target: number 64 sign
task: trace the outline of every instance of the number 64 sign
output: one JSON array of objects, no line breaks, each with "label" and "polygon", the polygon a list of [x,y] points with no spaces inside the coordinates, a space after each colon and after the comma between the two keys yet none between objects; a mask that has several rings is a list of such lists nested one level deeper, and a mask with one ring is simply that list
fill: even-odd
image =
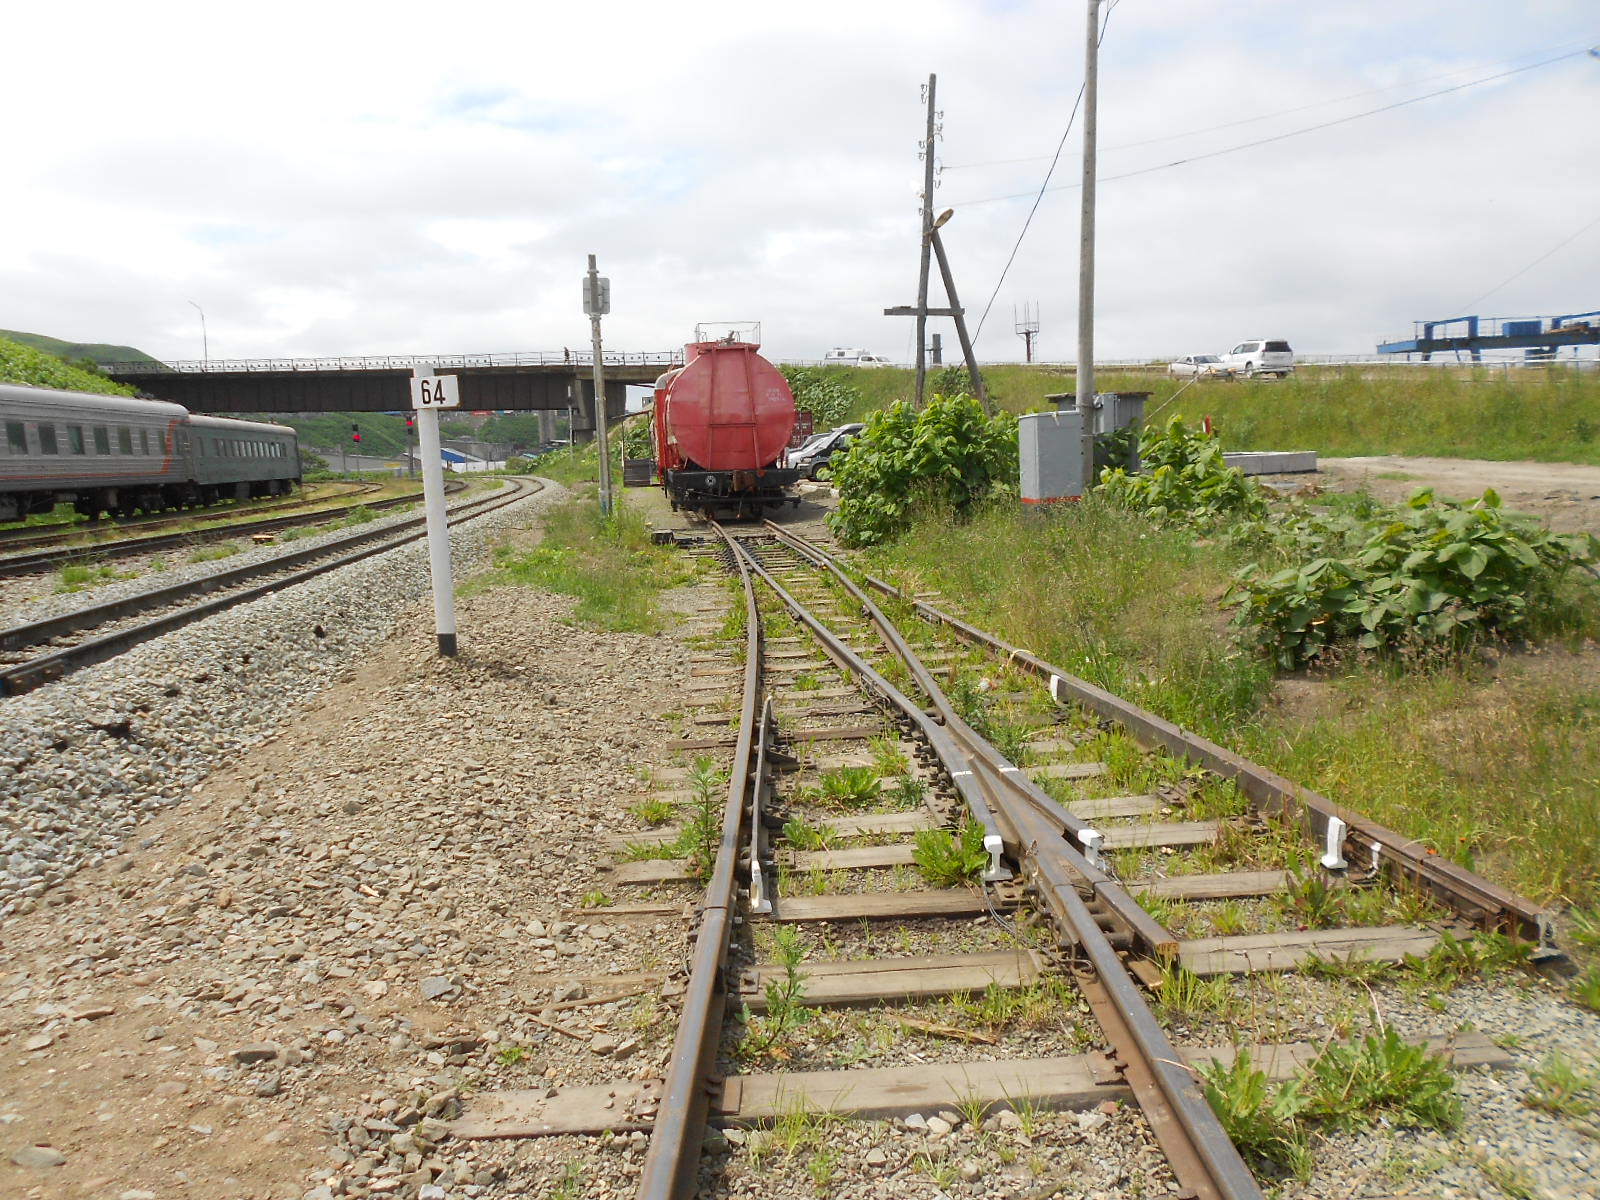
[{"label": "number 64 sign", "polygon": [[433,408],[456,407],[460,406],[459,380],[457,376],[448,375],[433,377],[413,377],[410,382],[414,409],[420,410]]}]

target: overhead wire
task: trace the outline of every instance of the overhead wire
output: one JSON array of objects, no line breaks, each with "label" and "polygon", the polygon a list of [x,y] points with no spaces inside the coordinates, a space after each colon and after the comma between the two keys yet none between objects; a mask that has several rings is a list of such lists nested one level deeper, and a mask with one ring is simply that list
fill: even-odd
[{"label": "overhead wire", "polygon": [[[1081,85],[1056,150],[1030,210],[992,293],[978,322],[972,338],[973,344],[977,342],[1000,289],[1013,264],[1028,230],[1044,196],[1049,189],[1049,184],[1081,107],[1087,84],[1087,79]],[[1097,48],[1103,44],[1110,18],[1120,0],[1112,0],[1102,20],[1096,43]]]},{"label": "overhead wire", "polygon": [[[1473,68],[1462,68],[1425,77],[1363,90],[1336,97],[1185,131],[1099,148],[1099,153],[1107,153],[1200,135],[1259,122],[1406,87],[1414,87],[1463,74]],[[950,171],[1045,161],[1051,156],[1036,155],[1024,157],[943,166],[943,170]],[[1500,60],[1495,65],[1516,62],[1535,54],[1546,54],[1548,50],[1532,51]],[[1572,50],[1574,54],[1589,52],[1592,43],[1586,42]]]},{"label": "overhead wire", "polygon": [[1504,280],[1473,300],[1457,307],[1456,312],[1466,313],[1486,299],[1510,284],[1564,248],[1600,223],[1600,214],[1552,248]]},{"label": "overhead wire", "polygon": [[[1334,127],[1484,84],[1555,64],[1567,59],[1591,53],[1587,49],[1569,52],[1531,64],[1353,114],[1233,146],[1113,175],[1099,177],[1102,183],[1132,178],[1227,155]],[[964,207],[1035,197],[1035,191],[959,202]],[[1051,188],[1047,187],[1038,192],[1071,190],[1082,185],[1066,184]]]}]

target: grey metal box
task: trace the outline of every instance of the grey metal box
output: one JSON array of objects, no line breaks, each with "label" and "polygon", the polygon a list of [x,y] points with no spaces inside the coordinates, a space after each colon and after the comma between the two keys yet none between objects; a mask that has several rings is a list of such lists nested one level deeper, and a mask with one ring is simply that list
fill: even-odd
[{"label": "grey metal box", "polygon": [[1080,497],[1084,490],[1083,422],[1081,413],[1074,407],[1049,412],[1026,414],[1018,418],[1021,495],[1022,502],[1033,504]]}]

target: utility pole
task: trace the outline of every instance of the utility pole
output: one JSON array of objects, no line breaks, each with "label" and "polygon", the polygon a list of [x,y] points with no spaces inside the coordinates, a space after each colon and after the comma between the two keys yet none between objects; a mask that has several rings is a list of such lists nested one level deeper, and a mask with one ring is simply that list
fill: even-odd
[{"label": "utility pole", "polygon": [[[1100,0],[1088,0],[1086,41],[1080,241],[1077,388],[1077,407],[1083,415],[1085,437],[1092,437],[1091,413],[1095,394],[1094,355],[1094,258],[1097,114],[1097,57]],[[1085,480],[1091,478],[1086,467]]]},{"label": "utility pole", "polygon": [[926,132],[922,147],[924,171],[921,212],[921,238],[916,327],[917,350],[914,405],[919,410],[924,404],[926,373],[926,354],[925,350],[931,239],[934,227],[932,198],[934,186],[936,140],[939,133],[936,108],[936,74],[930,74],[926,87]]},{"label": "utility pole", "polygon": [[1014,305],[1014,330],[1017,335],[1023,337],[1025,342],[1025,361],[1031,364],[1033,360],[1033,341],[1040,329],[1037,312],[1025,301],[1021,320],[1017,321]]},{"label": "utility pole", "polygon": [[[884,315],[916,317],[917,342],[915,407],[920,410],[925,400],[927,358],[926,323],[928,316],[948,316],[954,318],[973,390],[986,414],[993,416],[993,411],[976,360],[939,230],[953,216],[953,210],[947,209],[936,218],[932,216],[931,202],[935,176],[934,149],[940,129],[935,103],[936,76],[930,74],[927,86],[927,135],[921,147],[924,163],[923,222],[917,303],[913,306],[894,306],[884,310]],[[947,296],[947,307],[934,308],[927,303],[930,268],[930,252],[936,257]]]},{"label": "utility pole", "polygon": [[599,503],[601,514],[608,517],[612,514],[613,502],[602,358],[601,315],[610,312],[609,295],[609,279],[597,276],[596,255],[589,254],[584,294],[584,311],[590,315],[591,323],[595,423],[599,457]]}]

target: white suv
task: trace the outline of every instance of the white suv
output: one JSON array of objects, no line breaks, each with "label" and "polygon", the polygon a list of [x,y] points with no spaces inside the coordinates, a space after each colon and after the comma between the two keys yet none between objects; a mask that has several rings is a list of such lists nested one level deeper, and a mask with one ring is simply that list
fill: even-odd
[{"label": "white suv", "polygon": [[1283,379],[1294,371],[1294,357],[1290,345],[1285,341],[1257,339],[1240,342],[1229,352],[1221,356],[1220,368],[1225,371],[1250,377],[1269,373]]}]

